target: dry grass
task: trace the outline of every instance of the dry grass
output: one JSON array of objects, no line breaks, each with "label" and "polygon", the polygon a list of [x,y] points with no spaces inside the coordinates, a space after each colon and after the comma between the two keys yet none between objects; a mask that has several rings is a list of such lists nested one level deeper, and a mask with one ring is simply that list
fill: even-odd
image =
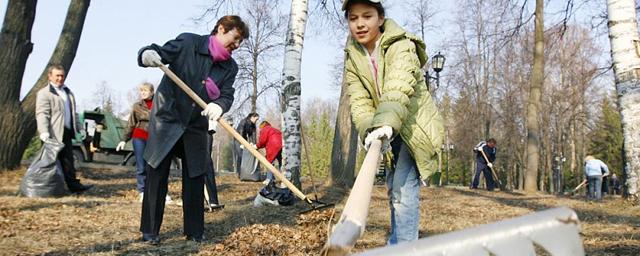
[{"label": "dry grass", "polygon": [[[168,205],[161,232],[162,246],[151,246],[139,242],[140,234],[138,230],[140,211],[132,170],[119,167],[106,169],[86,169],[81,181],[97,186],[83,195],[49,199],[33,199],[14,196],[24,170],[0,172],[0,254],[5,255],[82,255],[87,254],[110,255],[175,255],[194,254],[219,255],[316,255],[324,240],[331,211],[318,212],[298,217],[298,212],[307,208],[302,202],[288,208],[252,208],[250,205],[261,184],[240,182],[232,175],[218,177],[220,199],[226,206],[224,210],[205,214],[207,242],[200,244],[185,241],[182,235],[182,214],[180,206]],[[585,202],[583,198],[570,198],[545,195],[527,196],[512,193],[490,192],[451,187],[447,188],[423,188],[420,229],[421,237],[457,230],[521,215],[556,206],[567,206],[577,211],[582,224],[583,242],[588,255],[637,255],[640,251],[640,209],[630,205],[618,198],[608,198],[602,203]],[[384,186],[377,186],[374,192],[366,235],[356,244],[357,250],[383,246],[388,229],[389,214]],[[170,194],[177,200],[180,196],[180,172],[175,172],[170,179]],[[322,194],[327,201],[342,201],[341,191],[323,189]],[[341,204],[337,205],[335,214],[339,214]]]}]

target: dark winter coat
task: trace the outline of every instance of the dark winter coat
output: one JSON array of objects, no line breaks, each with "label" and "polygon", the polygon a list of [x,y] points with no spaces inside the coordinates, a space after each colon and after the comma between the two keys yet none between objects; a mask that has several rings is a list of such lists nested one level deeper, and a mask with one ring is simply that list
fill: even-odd
[{"label": "dark winter coat", "polygon": [[[182,138],[190,177],[195,177],[203,174],[207,171],[208,145],[207,140],[208,120],[199,113],[203,110],[166,75],[162,79],[154,96],[148,132],[149,136],[146,147],[144,157],[151,167],[156,168],[169,153],[179,139]],[[155,50],[161,57],[163,62],[197,94],[207,103],[214,102],[222,108],[223,113],[228,111],[233,103],[235,90],[233,86],[238,69],[236,62],[231,58],[225,61],[213,63],[208,49],[209,35],[199,35],[188,33],[184,33],[161,46],[154,44],[142,48],[138,54],[138,65],[143,66],[141,56],[145,50]],[[209,99],[205,87],[207,77],[212,78],[221,91],[218,99]]]},{"label": "dark winter coat", "polygon": [[[496,147],[492,148],[485,144],[483,147],[483,150],[485,154],[489,161],[489,162],[494,163],[496,158],[496,153],[497,149]],[[487,164],[481,152],[477,151],[479,152],[476,152],[476,163],[479,165],[486,166]]]},{"label": "dark winter coat", "polygon": [[266,148],[266,158],[269,162],[273,162],[282,148],[282,136],[281,131],[269,125],[266,125],[260,130],[258,142],[255,146],[259,149],[262,148]]},{"label": "dark winter coat", "polygon": [[255,123],[251,122],[249,118],[245,118],[240,121],[240,122],[236,127],[236,131],[246,140],[250,142],[255,143],[256,141],[256,127]]}]

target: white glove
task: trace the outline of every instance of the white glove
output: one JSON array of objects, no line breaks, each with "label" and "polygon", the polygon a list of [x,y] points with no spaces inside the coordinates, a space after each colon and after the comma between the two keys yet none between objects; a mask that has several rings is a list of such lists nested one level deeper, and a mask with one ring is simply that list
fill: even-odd
[{"label": "white glove", "polygon": [[40,141],[41,139],[44,143],[45,142],[50,138],[50,134],[48,133],[42,133],[39,135]]},{"label": "white glove", "polygon": [[124,149],[124,148],[126,144],[126,142],[124,141],[120,141],[116,147],[116,151],[120,151],[120,150]]},{"label": "white glove", "polygon": [[493,167],[492,163],[488,163],[487,165],[490,169],[491,168]]},{"label": "white glove", "polygon": [[216,121],[222,114],[222,108],[218,105],[214,103],[209,103],[206,107],[201,113],[202,116],[206,116],[210,119],[208,120],[212,120]]},{"label": "white glove", "polygon": [[80,134],[83,141],[87,136],[87,134],[85,130],[83,129],[79,131]]},{"label": "white glove", "polygon": [[372,142],[377,139],[381,139],[383,142],[383,149],[388,148],[389,141],[393,135],[393,131],[392,127],[385,125],[386,126],[379,127],[375,129],[367,135],[364,142],[365,146],[365,149],[368,150]]},{"label": "white glove", "polygon": [[148,67],[158,67],[163,65],[160,55],[155,51],[153,50],[145,50],[142,54],[141,56],[142,64]]},{"label": "white glove", "polygon": [[217,130],[217,121],[218,120],[214,119],[209,118],[208,121],[208,131],[212,133],[215,133]]},{"label": "white glove", "polygon": [[483,151],[483,146],[480,146],[480,147],[473,149],[476,151]]}]

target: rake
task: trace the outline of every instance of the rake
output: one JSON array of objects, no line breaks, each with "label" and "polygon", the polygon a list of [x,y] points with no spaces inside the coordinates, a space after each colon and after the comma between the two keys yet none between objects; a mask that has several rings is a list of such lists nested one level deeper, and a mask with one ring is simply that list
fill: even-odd
[{"label": "rake", "polygon": [[[304,212],[306,212],[328,208],[334,206],[309,198],[293,184],[260,153],[233,128],[228,122],[221,118],[216,121],[249,151],[257,159],[279,180],[299,198],[307,203],[312,208]],[[198,95],[171,70],[165,66],[158,66],[161,70],[197,104],[202,108],[205,109],[207,105]]]}]

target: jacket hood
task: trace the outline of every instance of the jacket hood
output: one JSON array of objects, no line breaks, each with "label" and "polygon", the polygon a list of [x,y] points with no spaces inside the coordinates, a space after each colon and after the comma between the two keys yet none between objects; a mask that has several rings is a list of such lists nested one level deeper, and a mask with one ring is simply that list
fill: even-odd
[{"label": "jacket hood", "polygon": [[[426,46],[424,42],[419,37],[408,32],[398,25],[394,20],[387,18],[383,24],[383,34],[381,39],[380,46],[384,51],[389,47],[395,42],[406,38],[410,40],[415,43],[416,47],[416,51],[420,62],[421,67],[427,63],[428,58],[426,52]],[[351,42],[347,49],[350,51],[356,50],[363,51],[362,47],[359,47],[359,43],[352,37],[350,37]]]}]

